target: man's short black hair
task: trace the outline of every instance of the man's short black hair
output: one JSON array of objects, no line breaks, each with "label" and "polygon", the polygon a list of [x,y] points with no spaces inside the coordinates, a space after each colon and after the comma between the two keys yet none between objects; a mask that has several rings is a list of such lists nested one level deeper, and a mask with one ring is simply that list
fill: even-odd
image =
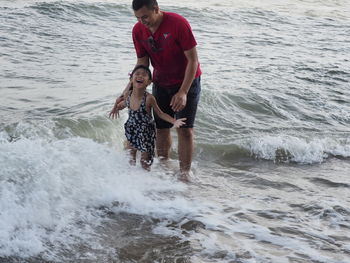
[{"label": "man's short black hair", "polygon": [[146,8],[151,10],[152,9],[158,6],[157,0],[133,0],[132,5],[133,10],[136,11],[140,9],[145,6]]}]

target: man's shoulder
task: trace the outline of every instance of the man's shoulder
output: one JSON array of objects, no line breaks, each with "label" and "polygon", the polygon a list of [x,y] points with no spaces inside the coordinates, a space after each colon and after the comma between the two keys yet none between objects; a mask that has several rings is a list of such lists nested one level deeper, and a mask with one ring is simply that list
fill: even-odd
[{"label": "man's shoulder", "polygon": [[173,12],[164,12],[166,18],[169,22],[176,23],[184,23],[182,22],[188,23],[186,19],[181,15]]},{"label": "man's shoulder", "polygon": [[145,27],[142,23],[138,22],[134,24],[133,28],[133,32],[137,31],[141,31],[145,30]]}]

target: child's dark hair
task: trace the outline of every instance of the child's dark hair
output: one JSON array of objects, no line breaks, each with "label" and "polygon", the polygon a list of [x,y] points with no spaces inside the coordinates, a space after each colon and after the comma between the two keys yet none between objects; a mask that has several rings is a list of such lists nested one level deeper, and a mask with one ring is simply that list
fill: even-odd
[{"label": "child's dark hair", "polygon": [[147,66],[141,65],[137,65],[133,70],[130,75],[130,79],[131,78],[136,70],[140,69],[144,69],[148,74],[150,80],[152,80],[152,74],[150,70]]},{"label": "child's dark hair", "polygon": [[133,0],[132,5],[133,10],[136,11],[140,9],[144,6],[148,9],[151,10],[155,7],[159,5],[158,4],[156,0]]}]

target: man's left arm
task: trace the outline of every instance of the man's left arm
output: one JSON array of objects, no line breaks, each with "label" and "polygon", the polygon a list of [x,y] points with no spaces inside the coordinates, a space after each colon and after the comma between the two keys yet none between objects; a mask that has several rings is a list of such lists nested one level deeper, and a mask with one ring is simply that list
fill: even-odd
[{"label": "man's left arm", "polygon": [[184,53],[187,59],[187,65],[186,67],[184,79],[180,88],[178,92],[173,96],[171,100],[170,105],[175,112],[180,111],[186,106],[187,98],[187,94],[195,77],[197,71],[198,63],[198,57],[196,47],[194,47],[186,51],[184,51]]}]

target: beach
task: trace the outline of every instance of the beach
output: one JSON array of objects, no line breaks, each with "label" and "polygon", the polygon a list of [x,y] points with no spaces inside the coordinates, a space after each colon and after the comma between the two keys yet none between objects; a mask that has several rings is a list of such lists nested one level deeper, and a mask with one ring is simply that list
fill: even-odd
[{"label": "beach", "polygon": [[202,91],[195,124],[195,151],[190,184],[177,180],[178,166],[176,131],[172,129],[173,143],[170,159],[165,165],[156,158],[150,172],[144,171],[139,164],[130,167],[124,147],[124,125],[128,111],[122,111],[119,119],[111,120],[108,116],[116,98],[125,87],[136,59],[130,30],[136,22],[130,1],[95,0],[33,1],[28,0],[14,1],[0,0],[0,262],[85,262],[135,262],[306,263],[350,263],[350,3],[346,1],[301,0],[295,1],[213,1],[158,1],[161,10],[181,14],[189,21],[198,43],[197,49],[202,72]]}]

